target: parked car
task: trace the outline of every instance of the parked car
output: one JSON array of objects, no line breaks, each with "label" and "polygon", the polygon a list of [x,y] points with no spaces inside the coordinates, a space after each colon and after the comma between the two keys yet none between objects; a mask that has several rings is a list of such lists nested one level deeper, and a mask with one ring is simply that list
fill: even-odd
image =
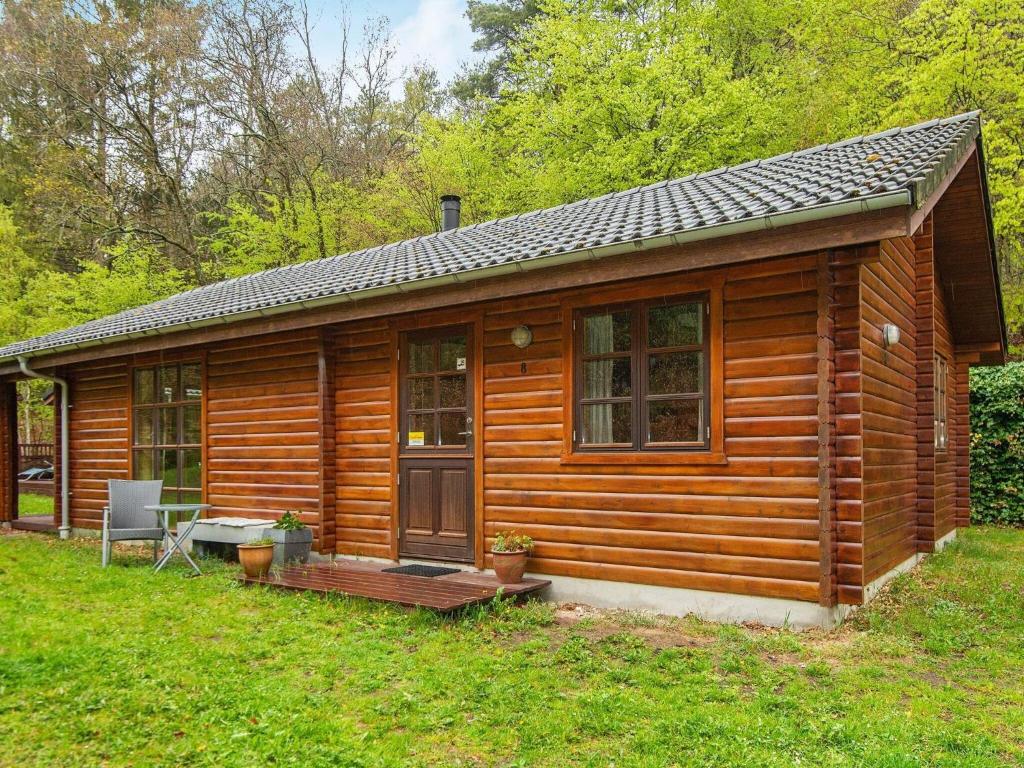
[{"label": "parked car", "polygon": [[35,467],[27,469],[17,475],[17,479],[21,481],[42,481],[54,479],[54,470],[52,466],[46,467]]}]

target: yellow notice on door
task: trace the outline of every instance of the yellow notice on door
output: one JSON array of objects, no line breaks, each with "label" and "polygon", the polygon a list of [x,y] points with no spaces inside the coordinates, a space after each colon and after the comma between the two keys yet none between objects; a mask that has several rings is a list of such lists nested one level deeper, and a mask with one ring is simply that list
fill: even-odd
[{"label": "yellow notice on door", "polygon": [[410,431],[408,434],[408,446],[424,446],[424,431]]}]

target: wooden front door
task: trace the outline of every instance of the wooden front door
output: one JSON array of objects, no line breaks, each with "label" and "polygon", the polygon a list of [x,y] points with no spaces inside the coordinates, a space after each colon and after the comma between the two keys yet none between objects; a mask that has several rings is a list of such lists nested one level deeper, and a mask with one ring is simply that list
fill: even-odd
[{"label": "wooden front door", "polygon": [[401,556],[471,562],[474,558],[473,419],[472,326],[454,326],[402,334],[400,341],[399,527],[399,550]]}]

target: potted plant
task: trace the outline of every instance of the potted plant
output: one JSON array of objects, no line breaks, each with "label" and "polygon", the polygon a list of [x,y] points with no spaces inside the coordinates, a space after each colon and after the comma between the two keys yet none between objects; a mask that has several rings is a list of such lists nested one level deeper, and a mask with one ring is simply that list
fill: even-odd
[{"label": "potted plant", "polygon": [[491,550],[495,572],[500,582],[504,584],[516,584],[521,582],[525,570],[527,557],[533,549],[534,545],[532,538],[524,534],[519,534],[514,531],[498,532]]},{"label": "potted plant", "polygon": [[295,561],[306,563],[308,559],[313,539],[312,530],[305,525],[299,517],[297,511],[286,511],[284,515],[276,522],[270,532],[270,536],[279,546],[275,548],[275,562],[282,564],[290,563]]},{"label": "potted plant", "polygon": [[247,577],[252,578],[261,578],[269,573],[274,553],[274,540],[269,537],[262,537],[237,546],[239,560]]}]

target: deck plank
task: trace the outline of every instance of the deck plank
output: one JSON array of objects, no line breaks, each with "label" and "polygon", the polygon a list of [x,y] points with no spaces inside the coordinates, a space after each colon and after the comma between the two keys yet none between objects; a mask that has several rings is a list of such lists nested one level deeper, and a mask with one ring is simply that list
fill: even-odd
[{"label": "deck plank", "polygon": [[493,600],[501,589],[503,595],[519,597],[542,590],[550,584],[548,580],[528,579],[517,585],[502,585],[492,576],[474,573],[454,574],[435,578],[383,572],[382,568],[356,562],[311,564],[286,567],[266,577],[255,579],[240,576],[240,582],[251,585],[263,585],[286,590],[344,594],[411,607],[422,607],[446,613]]}]

